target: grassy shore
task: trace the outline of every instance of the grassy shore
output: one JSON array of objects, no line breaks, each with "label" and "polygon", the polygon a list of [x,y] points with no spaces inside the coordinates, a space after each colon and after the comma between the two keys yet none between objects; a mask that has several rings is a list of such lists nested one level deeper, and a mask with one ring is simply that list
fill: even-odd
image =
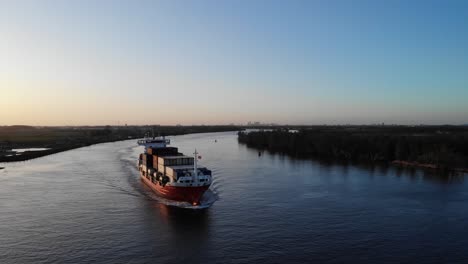
[{"label": "grassy shore", "polygon": [[[196,133],[232,131],[236,131],[240,128],[233,126],[122,126],[74,127],[42,127],[20,126],[5,126],[0,128],[0,162],[4,162],[23,161],[68,150],[100,143],[111,142],[136,138],[142,138],[145,134],[166,135],[166,136]],[[12,149],[28,149],[31,148],[47,148],[46,150],[38,151],[26,151],[19,153],[13,152]]]},{"label": "grassy shore", "polygon": [[248,133],[240,132],[238,136],[238,141],[252,148],[285,154],[296,157],[307,157],[330,161],[362,162],[373,163],[385,163],[403,166],[411,166],[442,170],[468,171],[468,126],[315,126],[294,128],[293,132],[288,128],[278,128],[271,131],[256,131]]}]

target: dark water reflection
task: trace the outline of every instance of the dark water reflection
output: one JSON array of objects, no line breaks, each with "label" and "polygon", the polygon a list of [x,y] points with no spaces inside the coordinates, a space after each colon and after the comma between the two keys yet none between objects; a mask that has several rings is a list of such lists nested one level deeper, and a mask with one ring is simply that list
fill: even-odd
[{"label": "dark water reflection", "polygon": [[462,175],[442,175],[428,171],[387,166],[368,166],[352,164],[333,164],[307,160],[296,160],[285,156],[266,153],[259,157],[257,152],[237,143],[235,132],[214,134],[200,134],[172,137],[172,143],[185,153],[192,153],[195,146],[202,156],[202,164],[213,170],[215,177],[212,189],[221,198],[208,210],[188,210],[165,204],[141,184],[135,169],[135,160],[140,150],[133,141],[102,144],[61,153],[30,161],[11,164],[0,164],[5,169],[0,171],[0,263],[467,263],[468,231],[468,185]]},{"label": "dark water reflection", "polygon": [[367,163],[358,163],[317,160],[313,160],[309,158],[292,158],[287,155],[278,153],[266,152],[269,154],[269,158],[273,161],[276,157],[283,163],[302,164],[300,163],[308,162],[322,166],[329,169],[337,168],[341,170],[342,175],[345,176],[349,173],[349,168],[358,168],[366,171],[370,176],[375,175],[395,175],[399,177],[408,177],[414,180],[422,179],[423,180],[437,182],[443,184],[459,184],[463,182],[466,176],[466,173],[451,171],[426,169],[422,168],[398,166],[385,163],[377,163],[373,164]]}]

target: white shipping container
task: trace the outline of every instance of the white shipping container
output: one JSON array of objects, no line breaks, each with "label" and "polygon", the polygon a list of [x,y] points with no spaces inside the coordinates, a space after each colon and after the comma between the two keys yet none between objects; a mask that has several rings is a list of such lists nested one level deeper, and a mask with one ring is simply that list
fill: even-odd
[{"label": "white shipping container", "polygon": [[177,174],[174,170],[174,169],[170,167],[166,167],[166,175],[167,175],[174,178],[178,175]]},{"label": "white shipping container", "polygon": [[162,157],[158,157],[158,167],[160,165],[164,165],[164,158]]},{"label": "white shipping container", "polygon": [[158,172],[162,173],[163,175],[165,173],[165,169],[164,165],[163,165],[159,163],[158,166]]}]

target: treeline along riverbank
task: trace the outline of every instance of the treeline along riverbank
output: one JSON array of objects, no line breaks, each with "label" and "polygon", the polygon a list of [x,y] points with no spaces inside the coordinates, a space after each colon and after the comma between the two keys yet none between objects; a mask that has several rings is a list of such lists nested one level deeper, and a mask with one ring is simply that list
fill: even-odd
[{"label": "treeline along riverbank", "polygon": [[[163,136],[211,132],[236,131],[240,128],[233,126],[100,126],[60,127],[43,127],[21,126],[0,126],[0,162],[22,161],[76,148],[87,146],[98,143],[111,142],[135,138],[142,138],[145,134],[158,136],[159,135]],[[44,148],[41,150],[35,150],[27,151],[32,148]],[[24,151],[18,152],[14,149],[27,149]]]},{"label": "treeline along riverbank", "polygon": [[238,142],[253,148],[279,153],[283,153],[295,157],[307,158],[307,157],[330,161],[365,162],[379,162],[394,163],[404,166],[415,166],[449,170],[468,171],[468,126],[315,126],[296,129],[292,132],[287,128],[282,128],[266,131],[238,132]]}]

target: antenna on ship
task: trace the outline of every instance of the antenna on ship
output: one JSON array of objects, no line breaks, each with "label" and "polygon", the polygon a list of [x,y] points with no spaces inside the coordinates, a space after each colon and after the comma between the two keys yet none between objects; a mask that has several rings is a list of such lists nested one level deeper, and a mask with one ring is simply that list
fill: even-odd
[{"label": "antenna on ship", "polygon": [[193,179],[194,183],[198,183],[198,177],[197,168],[197,164],[198,154],[199,154],[195,148],[194,157],[194,170],[193,175],[194,173]]}]

